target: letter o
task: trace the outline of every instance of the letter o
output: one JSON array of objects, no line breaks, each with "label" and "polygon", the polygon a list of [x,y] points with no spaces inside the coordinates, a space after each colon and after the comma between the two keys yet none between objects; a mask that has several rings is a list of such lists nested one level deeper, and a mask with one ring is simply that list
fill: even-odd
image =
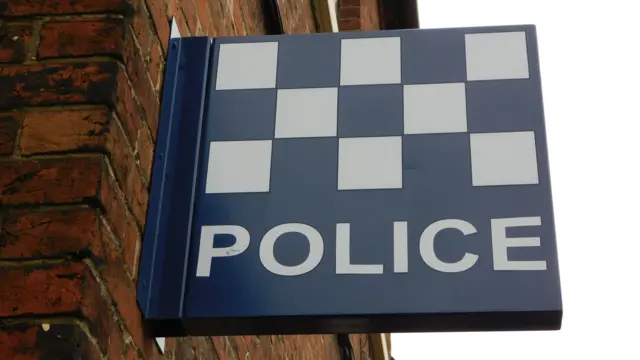
[{"label": "letter o", "polygon": [[[264,267],[269,271],[277,275],[286,276],[298,276],[309,272],[315,268],[319,264],[323,257],[324,247],[322,236],[316,229],[308,225],[299,223],[280,224],[268,231],[263,237],[260,244],[259,255],[261,261]],[[276,260],[274,254],[274,248],[276,240],[282,235],[293,232],[299,233],[305,236],[308,241],[310,246],[309,255],[301,264],[293,266],[287,266],[283,265]]]}]

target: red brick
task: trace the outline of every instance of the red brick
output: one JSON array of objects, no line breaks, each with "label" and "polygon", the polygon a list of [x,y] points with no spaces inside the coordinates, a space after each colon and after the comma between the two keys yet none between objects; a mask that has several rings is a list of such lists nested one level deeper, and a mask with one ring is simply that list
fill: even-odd
[{"label": "red brick", "polygon": [[203,31],[205,31],[205,35],[210,22],[211,17],[212,13],[206,0],[200,1],[202,0],[194,0],[196,12],[201,26],[203,27]]},{"label": "red brick", "polygon": [[101,360],[101,353],[89,339],[84,331],[77,324],[50,324],[46,331],[42,325],[18,325],[0,330],[0,359],[23,360],[64,359],[74,359]]},{"label": "red brick", "polygon": [[196,31],[198,18],[197,19],[196,6],[193,0],[178,0],[177,6],[183,11],[185,21],[191,33],[195,34]]},{"label": "red brick", "polygon": [[138,360],[139,358],[135,349],[130,345],[128,345],[122,358],[124,360]]},{"label": "red brick", "polygon": [[236,31],[236,35],[238,35],[243,36],[247,34],[246,31],[244,24],[242,12],[243,12],[241,8],[240,7],[240,1],[238,0],[233,0],[233,12],[232,10],[233,21],[235,25]]},{"label": "red brick", "polygon": [[162,52],[162,49],[158,41],[155,38],[150,49],[149,56],[148,67],[150,78],[155,91],[160,91],[161,75],[162,70],[164,67],[164,56]]},{"label": "red brick", "polygon": [[[135,94],[143,114],[147,121],[155,122],[159,112],[159,100],[153,88],[152,82],[147,71],[147,67],[146,63],[142,57],[139,49],[133,40],[133,34],[127,33],[127,41],[125,46],[124,61],[127,74],[133,88],[132,94]],[[138,136],[135,132],[129,131],[128,135],[132,144]],[[118,85],[126,84],[124,82]]]},{"label": "red brick", "polygon": [[37,110],[25,112],[20,139],[20,152],[25,155],[83,150],[104,150],[106,137],[110,131],[110,111],[105,107],[85,109],[69,109]]},{"label": "red brick", "polygon": [[208,17],[204,19],[206,20],[200,20],[200,25],[202,29],[202,35],[200,36],[211,36],[213,27],[210,17]]},{"label": "red brick", "polygon": [[248,36],[262,35],[266,33],[265,26],[264,18],[262,8],[262,0],[245,0],[246,6],[242,10],[242,14],[246,32]]},{"label": "red brick", "polygon": [[[145,183],[142,179],[130,146],[125,140],[125,136],[116,121],[109,121],[109,111],[105,108],[93,109],[61,109],[45,111],[31,111],[26,115],[21,136],[20,147],[23,154],[27,155],[65,151],[94,151],[107,152],[123,190],[131,202],[132,209],[140,222],[144,221],[148,197]],[[127,237],[134,240],[133,253],[135,253],[137,234],[134,230],[136,226],[125,223],[125,210],[119,210],[114,214],[123,214],[113,221],[114,230],[120,239]],[[149,167],[153,149],[152,145],[145,145],[143,153],[145,160],[145,166]],[[146,128],[142,133],[148,136],[142,141],[150,141]],[[102,195],[107,197],[107,190],[102,190]],[[114,200],[110,198],[102,202]]]},{"label": "red brick", "polygon": [[312,0],[279,0],[281,16],[284,28],[286,34],[307,33],[316,32],[313,9],[315,8]]},{"label": "red brick", "polygon": [[[260,342],[259,338],[255,336],[245,336],[241,338],[242,348],[246,353],[251,354],[248,356],[252,358],[266,359],[261,353]],[[224,346],[226,345],[217,338],[214,338],[214,343],[219,352],[224,352]],[[241,352],[237,355],[242,359],[243,359],[247,356]]]},{"label": "red brick", "polygon": [[214,26],[214,34],[219,37],[224,36],[232,36],[237,34],[236,29],[233,18],[233,9],[228,0],[208,0],[209,4],[212,14],[212,18]]},{"label": "red brick", "polygon": [[111,133],[109,134],[107,146],[114,169],[115,174],[126,197],[138,222],[142,225],[144,221],[148,199],[148,195],[146,186],[143,181],[135,159],[133,156],[132,150],[125,140],[124,135],[118,127],[114,126]]},{"label": "red brick", "polygon": [[204,36],[204,30],[198,19],[195,33],[196,38],[197,37]]},{"label": "red brick", "polygon": [[137,12],[133,18],[131,24],[132,29],[135,37],[142,51],[143,56],[146,57],[150,46],[151,40],[157,38],[153,32],[153,27],[150,16],[143,1],[138,7]]},{"label": "red brick", "polygon": [[126,343],[122,332],[119,325],[114,322],[113,320],[114,326],[112,333],[109,339],[106,359],[111,360],[111,359],[124,360],[138,360],[135,351],[132,347],[130,343]]},{"label": "red brick", "polygon": [[71,210],[61,210],[25,213],[10,213],[1,218],[0,225],[0,258],[9,259],[51,258],[55,257],[74,256],[90,257],[99,262],[104,256],[104,252],[101,241],[99,217],[95,210],[86,208],[79,208]]},{"label": "red brick", "polygon": [[118,124],[114,122],[111,127],[107,139],[106,147],[113,166],[116,177],[122,182],[126,181],[127,173],[134,171],[137,171],[135,160],[131,146],[128,143],[124,132]]},{"label": "red brick", "polygon": [[165,0],[165,2],[167,6],[167,14],[169,18],[172,18],[176,14],[178,7],[178,0]]},{"label": "red brick", "polygon": [[51,21],[44,24],[40,32],[40,43],[37,56],[41,59],[59,57],[109,55],[120,56],[122,52],[124,28],[124,24],[123,19],[115,18],[100,20],[68,21]]},{"label": "red brick", "polygon": [[137,276],[137,263],[139,255],[141,240],[141,236],[136,224],[131,218],[127,218],[125,225],[125,232],[122,239],[123,255],[123,261],[130,276],[134,280]]},{"label": "red brick", "polygon": [[361,0],[362,2],[361,8],[363,9],[361,18],[362,22],[362,31],[374,31],[380,29],[380,20],[379,13],[378,0]]},{"label": "red brick", "polygon": [[87,267],[81,263],[42,266],[36,269],[8,268],[0,268],[0,273],[3,280],[0,284],[0,296],[3,300],[0,304],[0,316],[7,317],[26,315],[51,315],[61,313],[71,313],[82,309],[85,291],[92,291],[91,287],[95,286]]},{"label": "red brick", "polygon": [[117,80],[118,83],[116,97],[116,108],[118,116],[128,137],[130,142],[134,142],[137,137],[138,130],[142,116],[142,111],[138,102],[134,95],[128,78],[125,71],[120,71]]},{"label": "red brick", "polygon": [[214,348],[218,358],[226,360],[242,360],[234,350],[229,342],[227,337],[211,337],[212,341],[214,345]]},{"label": "red brick", "polygon": [[125,39],[125,47],[123,57],[126,72],[132,84],[136,84],[146,71],[146,66],[142,52],[134,40],[135,35],[132,30],[128,30]]},{"label": "red brick", "polygon": [[73,14],[98,13],[104,12],[121,14],[132,12],[132,6],[130,2],[126,0],[77,0],[71,1],[49,0],[3,0],[0,4],[0,14],[8,17],[13,16],[50,15]]},{"label": "red brick", "polygon": [[188,337],[176,342],[175,349],[173,350],[174,358],[182,360],[217,360],[221,359],[216,355],[210,339],[206,337]]},{"label": "red brick", "polygon": [[339,23],[339,27],[340,31],[357,31],[361,30],[361,23],[360,19],[347,19],[345,20],[340,20]]},{"label": "red brick", "polygon": [[0,317],[12,317],[29,315],[42,316],[72,316],[89,323],[92,334],[100,340],[102,351],[107,352],[109,337],[113,330],[112,318],[109,314],[108,303],[101,296],[100,288],[96,280],[85,263],[65,263],[45,265],[35,265],[29,268],[0,268],[0,276],[3,280],[0,284],[0,296],[3,300],[0,304]]},{"label": "red brick", "polygon": [[17,24],[5,23],[0,26],[0,63],[19,63],[25,61],[27,52],[27,47],[33,35],[33,28],[32,24]]},{"label": "red brick", "polygon": [[20,119],[21,113],[14,111],[12,112],[8,112],[0,113],[0,155],[8,155],[13,153],[16,141],[17,133],[20,126]]},{"label": "red brick", "polygon": [[249,353],[249,348],[246,341],[245,341],[244,337],[240,336],[236,336],[238,337],[229,337],[229,341],[233,343],[233,347],[235,348],[236,352],[240,358],[244,358],[248,357],[245,354]]},{"label": "red brick", "polygon": [[[208,23],[209,24],[205,27],[207,31],[206,35],[214,37],[217,36],[216,29],[216,27],[212,18],[209,18]],[[254,1],[252,0],[246,0],[249,1]]]},{"label": "red brick", "polygon": [[136,151],[139,157],[140,161],[140,165],[142,170],[142,174],[144,181],[148,184],[151,175],[151,171],[154,153],[154,143],[150,133],[147,129],[142,129],[139,133],[138,141],[136,147]]},{"label": "red brick", "polygon": [[2,170],[0,174],[0,206],[27,204],[60,203],[78,203],[99,196],[100,180],[103,169],[103,159],[95,157],[82,158],[76,157],[70,158],[50,159],[36,161],[22,160],[2,162]]},{"label": "red brick", "polygon": [[187,25],[187,21],[185,17],[184,13],[180,7],[176,12],[175,15],[175,20],[180,33],[182,37],[190,37],[191,35],[190,29]]},{"label": "red brick", "polygon": [[118,70],[117,62],[98,62],[93,63],[58,64],[48,65],[28,65],[9,67],[0,67],[0,95],[0,108],[14,108],[32,105],[55,105],[67,103],[110,103],[115,89],[115,81]]},{"label": "red brick", "polygon": [[123,253],[123,261],[127,270],[133,279],[136,275],[136,266],[138,249],[140,242],[140,234],[133,218],[128,211],[125,204],[126,200],[118,188],[113,177],[109,174],[105,173],[102,183],[101,196],[101,200],[106,213],[106,219],[113,233],[116,238],[117,250]]},{"label": "red brick", "polygon": [[157,32],[158,39],[160,40],[163,50],[166,54],[168,50],[168,43],[170,35],[170,23],[169,18],[167,15],[167,5],[165,1],[155,1],[147,0],[146,2],[154,24]]},{"label": "red brick", "polygon": [[[54,149],[70,149],[94,146],[100,146],[100,150],[108,152],[116,171],[130,198],[142,198],[133,202],[138,215],[143,217],[146,207],[147,195],[129,145],[124,141],[124,135],[115,121],[108,127],[102,122],[108,114],[107,109],[87,109],[83,110],[56,110],[48,117],[62,119],[65,126],[58,124],[52,127],[50,131],[38,131],[36,137],[28,125],[23,131],[23,135],[32,140],[21,147],[28,153],[39,151],[50,151]],[[106,170],[100,174],[94,175],[103,177],[102,184],[97,178],[93,178],[93,187],[101,187],[99,192],[101,201],[107,212],[107,216],[112,229],[123,244],[128,272],[134,274],[137,249],[140,235],[137,227],[127,211],[124,199],[117,190],[117,185]],[[109,131],[97,131],[93,137],[85,136],[87,128],[92,121],[99,122],[101,127]],[[33,122],[25,122],[37,128],[36,124],[43,121],[43,114],[38,114]],[[62,178],[55,182],[74,182],[74,179]],[[86,197],[97,194],[97,190],[87,191]],[[71,161],[80,158],[65,159]],[[138,195],[136,191],[145,193]],[[100,139],[95,142],[93,138]],[[91,187],[91,183],[85,185]]]},{"label": "red brick", "polygon": [[111,230],[117,239],[122,239],[126,231],[127,218],[130,216],[126,207],[126,202],[116,183],[115,179],[109,174],[105,172],[101,185],[101,201],[106,213],[106,218]]},{"label": "red brick", "polygon": [[152,132],[153,137],[155,138],[155,132],[157,129],[159,118],[160,105],[159,98],[153,88],[151,82],[146,72],[143,79],[142,77],[134,86],[134,93],[135,93],[145,118]]},{"label": "red brick", "polygon": [[130,205],[134,216],[141,227],[144,227],[146,217],[146,213],[149,197],[147,189],[143,182],[138,170],[128,173],[123,186],[125,194]]},{"label": "red brick", "polygon": [[339,19],[343,20],[344,19],[357,19],[361,18],[361,10],[360,6],[341,6],[339,10]]},{"label": "red brick", "polygon": [[362,0],[340,0],[340,6],[360,6]]},{"label": "red brick", "polygon": [[126,327],[131,334],[134,343],[140,348],[147,358],[158,358],[160,355],[152,337],[147,334],[143,325],[142,316],[138,307],[136,299],[136,288],[133,282],[129,277],[116,253],[112,251],[112,255],[107,265],[99,268],[100,277],[104,280],[114,302],[117,310],[124,322]]},{"label": "red brick", "polygon": [[[212,337],[216,357],[222,360],[242,360],[246,359],[259,360],[294,359],[339,359],[340,355],[335,335],[293,335],[287,336],[273,335],[271,336]],[[371,359],[366,335],[351,335],[352,345],[354,350],[355,360]],[[175,359],[179,359],[177,351]],[[178,341],[176,348],[180,346]]]}]

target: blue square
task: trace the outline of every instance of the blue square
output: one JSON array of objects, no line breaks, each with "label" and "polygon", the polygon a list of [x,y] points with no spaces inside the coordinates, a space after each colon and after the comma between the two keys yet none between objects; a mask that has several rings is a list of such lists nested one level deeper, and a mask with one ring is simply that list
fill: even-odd
[{"label": "blue square", "polygon": [[340,87],[338,97],[338,133],[340,137],[403,135],[403,120],[402,85],[368,85],[361,86]]},{"label": "blue square", "polygon": [[539,82],[526,79],[512,80],[468,82],[466,95],[467,109],[467,120],[469,132],[502,132],[532,130],[542,130],[541,125],[543,120],[542,97]]},{"label": "blue square", "polygon": [[326,198],[328,194],[335,193],[337,188],[337,179],[338,139],[334,138],[278,139],[273,142],[271,170],[271,187],[270,192],[274,196],[296,202],[306,198],[310,203],[317,203],[318,198]]},{"label": "blue square", "polygon": [[232,140],[268,140],[274,138],[275,126],[276,89],[258,89],[256,90],[215,91],[209,103],[209,120],[206,126],[211,141]]},{"label": "blue square", "polygon": [[281,89],[296,88],[329,87],[339,86],[340,64],[340,42],[339,38],[308,35],[306,39],[296,35],[291,35],[279,39],[279,47],[277,73],[277,87]]},{"label": "blue square", "polygon": [[471,163],[469,141],[469,134],[461,133],[453,134],[432,134],[406,135],[403,140],[403,162],[405,182],[404,187],[413,193],[410,201],[424,201],[451,206],[452,216],[456,212],[451,199],[461,192],[471,191]]},{"label": "blue square", "polygon": [[402,79],[404,84],[414,84],[460,82],[466,81],[466,73],[465,50],[464,33],[445,29],[414,32],[409,33],[402,38]]}]

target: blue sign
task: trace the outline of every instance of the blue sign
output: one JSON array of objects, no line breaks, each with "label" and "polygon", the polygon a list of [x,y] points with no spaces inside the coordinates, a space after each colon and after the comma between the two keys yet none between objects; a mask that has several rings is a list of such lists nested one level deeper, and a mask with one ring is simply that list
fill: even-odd
[{"label": "blue sign", "polygon": [[440,331],[551,330],[561,327],[562,307],[536,36],[534,26],[497,27],[248,37],[173,39],[170,48],[139,279],[139,303],[155,336]]}]

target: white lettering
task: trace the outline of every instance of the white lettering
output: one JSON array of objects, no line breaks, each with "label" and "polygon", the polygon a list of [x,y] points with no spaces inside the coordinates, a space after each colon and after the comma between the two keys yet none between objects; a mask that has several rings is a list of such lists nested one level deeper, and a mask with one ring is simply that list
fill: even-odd
[{"label": "white lettering", "polygon": [[509,260],[507,252],[509,247],[539,247],[541,243],[539,237],[532,237],[510,238],[506,237],[506,228],[511,227],[541,226],[541,217],[524,217],[520,218],[491,219],[491,228],[493,255],[494,269],[498,271],[505,270],[521,270],[525,271],[546,270],[547,266],[546,261],[517,261]]},{"label": "white lettering", "polygon": [[[269,271],[277,275],[286,276],[295,276],[307,273],[315,268],[320,262],[323,256],[324,248],[323,240],[320,233],[314,228],[308,225],[299,223],[290,223],[276,226],[267,232],[262,239],[259,251],[259,257],[264,267]],[[281,236],[287,233],[293,233],[304,234],[310,245],[310,249],[308,257],[299,265],[291,266],[286,266],[281,264],[275,259],[274,252],[275,241]]]},{"label": "white lettering", "polygon": [[[246,229],[240,226],[230,225],[218,225],[214,226],[203,226],[201,231],[200,246],[198,254],[197,268],[196,277],[206,277],[210,276],[212,258],[217,257],[222,257],[235,256],[247,250],[250,243],[250,234]],[[228,247],[218,248],[213,248],[215,235],[220,235],[225,234],[234,236],[236,240],[234,244]]]},{"label": "white lettering", "polygon": [[383,264],[351,264],[350,253],[350,224],[346,223],[340,223],[336,225],[336,274],[383,274]]},{"label": "white lettering", "polygon": [[394,242],[394,273],[408,273],[408,226],[407,222],[403,221],[394,222],[394,234],[393,238]]},{"label": "white lettering", "polygon": [[457,229],[465,235],[469,235],[477,232],[476,228],[471,224],[465,221],[456,219],[444,219],[436,222],[428,226],[423,232],[420,238],[420,253],[425,263],[435,270],[447,273],[453,273],[465,271],[472,267],[478,261],[478,255],[466,253],[461,260],[455,263],[446,263],[440,260],[435,253],[434,248],[435,238],[438,233],[445,229]]},{"label": "white lettering", "polygon": [[[259,245],[259,259],[266,270],[281,276],[296,276],[305,274],[316,268],[323,259],[324,249],[324,242],[321,234],[312,226],[300,223],[288,223],[275,226],[264,235]],[[516,227],[541,226],[541,217],[510,218],[491,219],[491,238],[493,257],[493,270],[498,271],[522,271],[547,270],[547,262],[543,260],[531,261],[508,260],[508,249],[516,247],[540,247],[541,241],[540,237],[529,237],[511,238],[507,237],[507,228]],[[213,258],[237,256],[245,252],[250,244],[250,234],[244,227],[233,225],[202,226],[198,253],[196,277],[210,277]],[[435,239],[443,229],[456,229],[465,236],[477,233],[477,229],[469,222],[458,219],[444,219],[435,222],[426,227],[419,238],[419,252],[425,264],[437,271],[447,273],[455,273],[467,271],[477,263],[479,256],[466,251],[458,262],[444,262],[435,254]],[[335,274],[383,274],[385,264],[353,264],[351,257],[350,223],[337,223],[336,227],[335,248]],[[292,266],[286,266],[276,260],[274,250],[276,240],[286,233],[297,233],[304,235],[310,246],[309,253],[302,263]],[[409,258],[408,225],[407,221],[394,221],[393,226],[393,273],[407,273]],[[234,243],[226,247],[214,247],[214,241],[219,241],[219,235],[229,235],[234,237]]]}]

